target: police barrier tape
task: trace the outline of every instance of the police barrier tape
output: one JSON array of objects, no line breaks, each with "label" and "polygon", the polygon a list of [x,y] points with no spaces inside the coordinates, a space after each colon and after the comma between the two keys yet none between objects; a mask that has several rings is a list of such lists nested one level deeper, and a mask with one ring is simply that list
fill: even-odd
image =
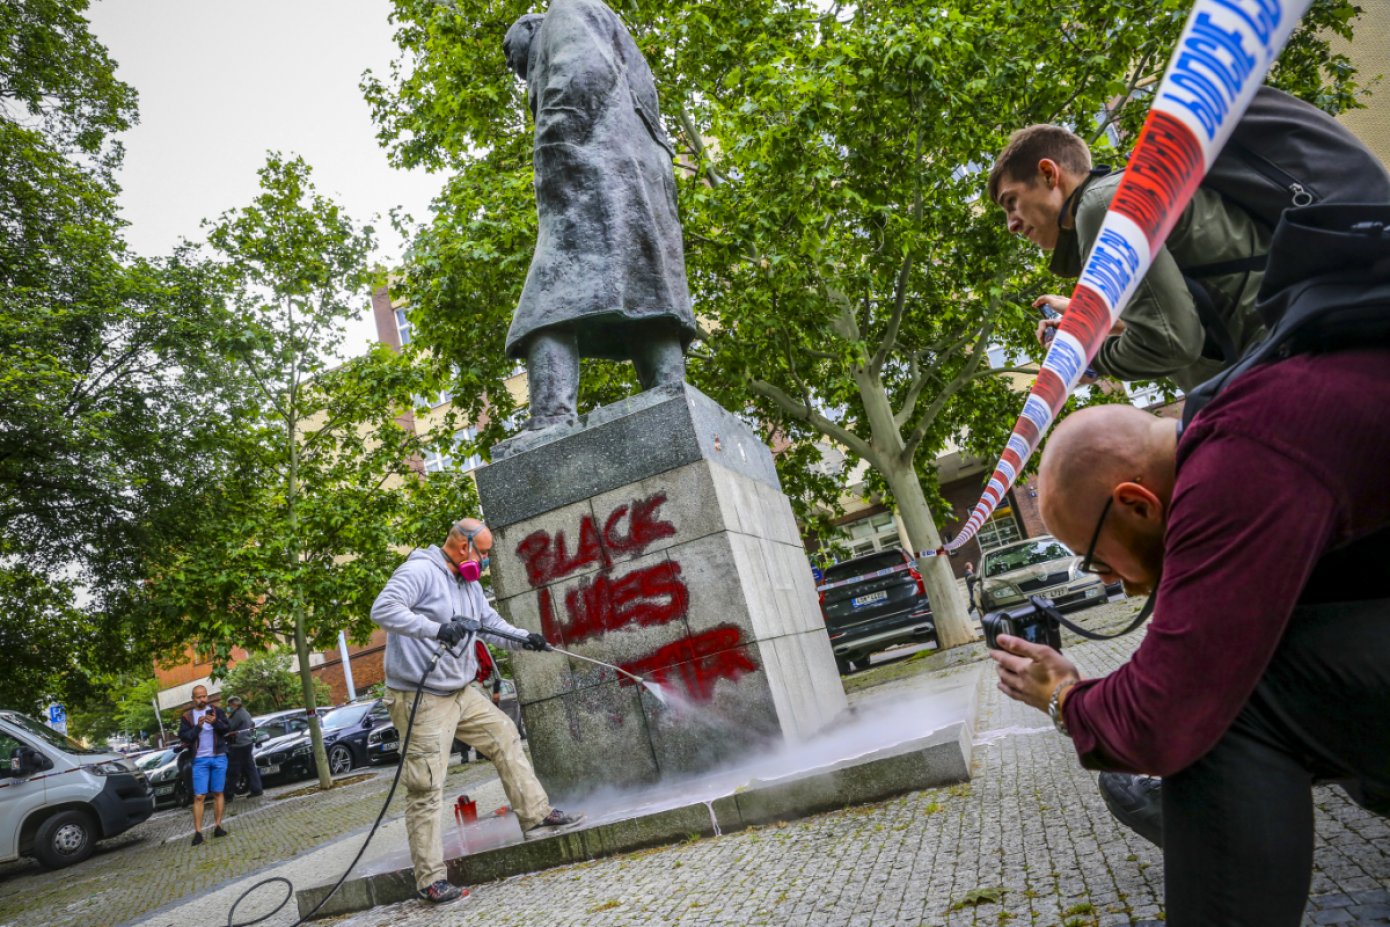
[{"label": "police barrier tape", "polygon": [[[914,569],[916,565],[915,561],[855,576],[848,579],[820,585],[815,588],[819,592],[885,576],[898,572]],[[915,555],[915,559],[919,559],[947,554],[945,547],[934,550],[920,552]]]},{"label": "police barrier tape", "polygon": [[1022,470],[1151,265],[1153,253],[1158,250],[1248,106],[1268,70],[1313,0],[1196,0],[1131,157],[1063,317],[999,462],[968,520],[945,548],[955,550],[967,543],[986,522]]}]

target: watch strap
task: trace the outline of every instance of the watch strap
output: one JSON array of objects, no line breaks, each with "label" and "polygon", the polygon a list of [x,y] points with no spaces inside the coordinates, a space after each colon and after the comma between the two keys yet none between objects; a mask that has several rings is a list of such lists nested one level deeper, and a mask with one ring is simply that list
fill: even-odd
[{"label": "watch strap", "polygon": [[1070,679],[1062,682],[1054,689],[1048,704],[1047,712],[1057,731],[1064,736],[1071,737],[1070,733],[1066,726],[1062,711],[1061,698],[1063,693],[1079,680]]}]

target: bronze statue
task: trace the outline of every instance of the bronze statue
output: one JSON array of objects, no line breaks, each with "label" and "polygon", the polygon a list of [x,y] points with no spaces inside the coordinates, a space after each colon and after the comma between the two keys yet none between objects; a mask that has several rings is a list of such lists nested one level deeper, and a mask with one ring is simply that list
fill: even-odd
[{"label": "bronze statue", "polygon": [[575,423],[580,356],[632,360],[643,389],[685,380],[684,351],[697,334],[685,274],[682,238],[676,207],[672,146],[661,121],[652,72],[616,14],[599,0],[553,0],[547,13],[521,16],[508,31],[503,44],[508,66],[528,84],[528,102],[535,121],[534,168],[539,227],[535,252],[507,338],[507,355],[527,362],[530,397],[530,430]]}]

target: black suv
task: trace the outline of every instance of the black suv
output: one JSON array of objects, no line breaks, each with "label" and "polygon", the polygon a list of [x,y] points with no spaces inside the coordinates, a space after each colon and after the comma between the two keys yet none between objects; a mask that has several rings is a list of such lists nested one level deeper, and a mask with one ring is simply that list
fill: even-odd
[{"label": "black suv", "polygon": [[852,672],[873,653],[903,642],[935,640],[936,632],[923,581],[911,557],[899,548],[889,548],[836,564],[826,569],[822,587],[849,580],[846,584],[823,590],[819,595],[822,611],[840,674]]}]

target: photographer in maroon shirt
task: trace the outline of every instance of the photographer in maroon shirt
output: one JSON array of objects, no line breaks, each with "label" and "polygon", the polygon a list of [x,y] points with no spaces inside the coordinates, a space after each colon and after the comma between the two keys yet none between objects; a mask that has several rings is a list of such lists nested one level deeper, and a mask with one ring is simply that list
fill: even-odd
[{"label": "photographer in maroon shirt", "polygon": [[1057,427],[1042,458],[1040,480],[1042,516],[1052,533],[1087,556],[1083,566],[1135,594],[1157,589],[1156,607],[1146,637],[1126,664],[1104,678],[1086,679],[1059,652],[1009,636],[992,653],[1004,694],[1052,714],[1086,768],[1161,775],[1167,924],[1177,926],[1297,927],[1311,880],[1313,837],[1312,783],[1338,781],[1356,801],[1378,814],[1390,814],[1390,540],[1390,427],[1390,350],[1362,349],[1300,356],[1254,369],[1228,386],[1179,435],[1177,425],[1127,406],[1096,407],[1071,415]]}]

